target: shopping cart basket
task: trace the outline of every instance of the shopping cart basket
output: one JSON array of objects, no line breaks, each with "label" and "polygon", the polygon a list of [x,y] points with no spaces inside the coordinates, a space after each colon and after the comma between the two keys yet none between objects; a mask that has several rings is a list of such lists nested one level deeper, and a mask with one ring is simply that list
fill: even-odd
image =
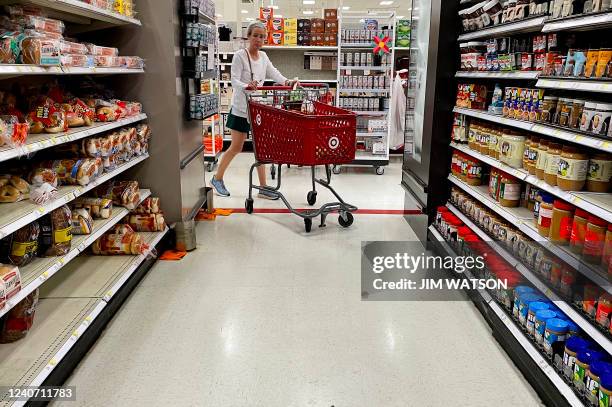
[{"label": "shopping cart basket", "polygon": [[[356,118],[355,113],[319,102],[322,90],[328,85],[309,84],[300,89],[293,89],[289,87],[262,87],[248,95],[249,101],[248,112],[252,130],[254,151],[256,160],[249,172],[249,193],[245,203],[247,213],[252,213],[254,201],[252,197],[253,189],[269,192],[278,196],[292,213],[304,219],[306,233],[311,231],[313,218],[321,216],[321,227],[325,226],[325,221],[328,214],[338,211],[340,225],[347,228],[354,222],[352,213],[358,208],[345,202],[331,186],[331,165],[348,164],[354,160],[356,140]],[[316,210],[298,211],[294,209],[280,191],[281,183],[281,169],[283,164],[311,167],[312,189],[307,195],[307,203],[313,207],[317,199],[316,183],[330,190],[338,201],[325,204]],[[277,165],[278,170],[277,187],[253,185],[253,169],[265,164]],[[326,179],[317,179],[315,175],[315,166],[325,166]]]}]

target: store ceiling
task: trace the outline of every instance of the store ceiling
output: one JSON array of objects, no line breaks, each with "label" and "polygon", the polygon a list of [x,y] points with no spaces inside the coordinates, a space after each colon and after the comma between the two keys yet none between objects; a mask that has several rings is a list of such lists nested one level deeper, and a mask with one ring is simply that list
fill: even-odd
[{"label": "store ceiling", "polygon": [[[402,16],[409,19],[412,0],[393,0],[391,5],[380,5],[381,0],[268,0],[255,0],[251,2],[248,0],[227,0],[218,3],[218,12],[222,21],[246,21],[251,18],[257,18],[259,15],[259,7],[272,5],[276,7],[275,14],[284,17],[296,17],[301,18],[316,17],[320,17],[323,8],[338,8],[343,7],[344,12],[363,12],[384,10],[391,11],[395,11],[397,16]],[[311,11],[313,14],[306,14]]]}]

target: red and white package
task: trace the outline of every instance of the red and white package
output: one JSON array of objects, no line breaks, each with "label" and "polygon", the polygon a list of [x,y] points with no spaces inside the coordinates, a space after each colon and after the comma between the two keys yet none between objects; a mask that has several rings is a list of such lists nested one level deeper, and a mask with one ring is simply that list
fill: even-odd
[{"label": "red and white package", "polygon": [[137,233],[127,224],[123,224],[121,225],[116,225],[113,230],[96,240],[92,246],[92,250],[95,255],[135,255],[147,253],[150,247],[143,241],[142,236]]},{"label": "red and white package", "polygon": [[87,46],[90,55],[97,56],[118,57],[119,52],[117,48],[99,46],[89,43],[84,44]]},{"label": "red and white package", "polygon": [[86,55],[89,51],[86,45],[80,43],[64,40],[60,40],[60,52],[64,55],[73,55],[71,54],[80,55]]},{"label": "red and white package", "polygon": [[17,294],[21,289],[21,278],[20,273],[18,267],[14,266],[15,265],[0,264],[0,279],[4,285],[5,295],[5,300],[7,301]]},{"label": "red and white package", "polygon": [[85,55],[71,54],[69,55],[61,55],[61,62],[62,66],[71,67],[88,67],[88,57]]}]

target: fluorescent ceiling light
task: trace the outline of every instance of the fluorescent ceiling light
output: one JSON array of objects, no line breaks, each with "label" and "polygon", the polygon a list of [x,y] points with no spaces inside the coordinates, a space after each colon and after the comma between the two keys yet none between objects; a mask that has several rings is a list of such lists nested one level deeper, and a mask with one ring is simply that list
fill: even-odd
[{"label": "fluorescent ceiling light", "polygon": [[400,15],[402,16],[398,16],[395,18],[399,19],[402,19],[406,16]]},{"label": "fluorescent ceiling light", "polygon": [[311,15],[315,13],[311,10],[304,10],[303,13],[305,15]]},{"label": "fluorescent ceiling light", "polygon": [[275,10],[279,8],[279,6],[275,5],[269,5],[268,7],[273,9]]},{"label": "fluorescent ceiling light", "polygon": [[246,17],[246,21],[254,21],[254,18],[248,17],[247,19]]},{"label": "fluorescent ceiling light", "polygon": [[350,9],[350,6],[343,6],[343,8],[341,9],[345,10],[345,11]]},{"label": "fluorescent ceiling light", "polygon": [[241,12],[243,14],[248,14],[249,12],[249,11],[242,9]]},{"label": "fluorescent ceiling light", "polygon": [[284,17],[280,14],[278,14],[273,17],[277,18],[282,18]]},{"label": "fluorescent ceiling light", "polygon": [[315,0],[303,0],[303,4],[306,5],[313,5],[315,4]]},{"label": "fluorescent ceiling light", "polygon": [[394,3],[394,1],[390,0],[384,0],[379,3],[379,4],[385,6],[390,5]]}]

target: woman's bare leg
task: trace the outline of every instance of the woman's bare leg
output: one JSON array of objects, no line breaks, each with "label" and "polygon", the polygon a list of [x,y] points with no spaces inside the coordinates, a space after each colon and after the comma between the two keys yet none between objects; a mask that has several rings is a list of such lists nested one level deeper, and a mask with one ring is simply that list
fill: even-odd
[{"label": "woman's bare leg", "polygon": [[[218,169],[214,177],[217,180],[221,180],[222,182],[225,173],[230,164],[236,155],[242,152],[243,147],[247,134],[235,130],[231,130],[231,134],[232,140],[229,148],[223,153],[219,162]],[[264,181],[265,179],[265,171],[264,173]]]},{"label": "woman's bare leg", "polygon": [[265,183],[267,182],[266,177],[266,165],[262,165],[258,167],[257,166],[257,171],[260,185],[264,186],[268,185]]}]

